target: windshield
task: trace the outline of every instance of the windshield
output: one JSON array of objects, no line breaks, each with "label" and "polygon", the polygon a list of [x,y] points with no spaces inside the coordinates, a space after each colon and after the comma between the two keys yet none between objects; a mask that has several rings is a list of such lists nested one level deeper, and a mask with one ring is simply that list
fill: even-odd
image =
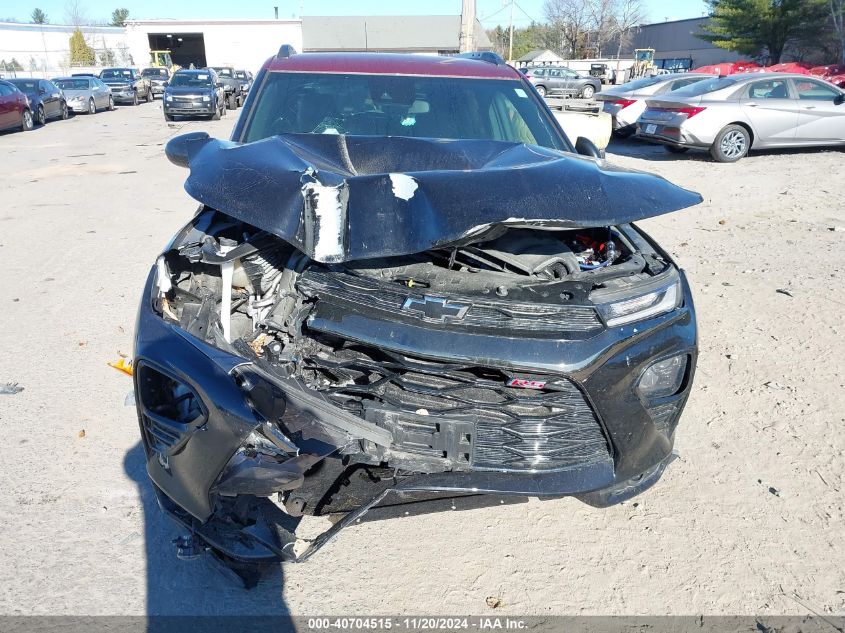
[{"label": "windshield", "polygon": [[232,77],[232,74],[231,69],[227,68],[216,68],[215,66],[214,70],[221,76],[228,77]]},{"label": "windshield", "polygon": [[8,81],[18,87],[18,89],[24,92],[37,92],[37,82],[33,81],[23,80],[17,79],[19,80],[12,80]]},{"label": "windshield", "polygon": [[85,79],[61,79],[53,82],[56,85],[63,90],[89,90],[89,80]]},{"label": "windshield", "polygon": [[283,133],[308,133],[497,140],[533,144],[558,149],[567,149],[555,128],[518,80],[477,79],[415,76],[285,73],[277,72],[268,74],[254,112],[244,131],[244,142],[250,142]]},{"label": "windshield", "polygon": [[212,81],[210,73],[175,73],[169,84],[170,86],[179,87],[203,87],[207,88],[212,87]]},{"label": "windshield", "polygon": [[235,75],[238,79],[247,79],[247,77],[245,71],[237,71],[236,70]]},{"label": "windshield", "polygon": [[132,79],[132,72],[128,69],[110,69],[102,71],[100,75],[100,79],[112,79],[116,78],[123,79]]},{"label": "windshield", "polygon": [[163,68],[147,68],[142,71],[142,76],[147,77],[157,77],[166,78],[168,77],[168,73],[167,69]]},{"label": "windshield", "polygon": [[718,77],[710,79],[705,79],[676,90],[673,92],[673,96],[686,97],[699,96],[711,92],[726,88],[737,83],[737,80],[729,77]]}]

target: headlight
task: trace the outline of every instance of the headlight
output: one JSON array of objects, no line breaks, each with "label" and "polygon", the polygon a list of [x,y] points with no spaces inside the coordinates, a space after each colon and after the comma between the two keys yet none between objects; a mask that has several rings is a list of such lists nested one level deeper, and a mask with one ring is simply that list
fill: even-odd
[{"label": "headlight", "polygon": [[681,354],[653,363],[643,373],[637,386],[637,390],[644,398],[653,399],[674,395],[680,388],[684,378],[688,362],[688,354]]},{"label": "headlight", "polygon": [[640,296],[598,306],[601,313],[608,327],[618,326],[656,316],[673,310],[678,306],[681,297],[680,282],[676,280],[669,286]]},{"label": "headlight", "polygon": [[172,103],[173,99],[172,95],[169,95],[169,94],[165,96],[165,100]]},{"label": "headlight", "polygon": [[205,102],[210,102],[211,100],[210,96],[206,95],[203,95],[202,97],[202,101]]}]

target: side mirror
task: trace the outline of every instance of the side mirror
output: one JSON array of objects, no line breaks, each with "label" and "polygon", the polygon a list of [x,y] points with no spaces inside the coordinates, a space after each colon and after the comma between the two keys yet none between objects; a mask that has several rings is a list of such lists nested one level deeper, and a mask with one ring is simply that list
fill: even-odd
[{"label": "side mirror", "polygon": [[185,167],[189,167],[189,145],[206,141],[211,137],[205,132],[192,132],[172,138],[165,146],[165,153],[170,162],[178,166]]},{"label": "side mirror", "polygon": [[582,136],[577,138],[575,145],[576,152],[580,155],[600,159],[602,158],[601,152],[595,144],[588,138]]},{"label": "side mirror", "polygon": [[168,81],[164,81],[162,85],[164,86],[162,87],[166,87],[169,86],[169,82]]}]

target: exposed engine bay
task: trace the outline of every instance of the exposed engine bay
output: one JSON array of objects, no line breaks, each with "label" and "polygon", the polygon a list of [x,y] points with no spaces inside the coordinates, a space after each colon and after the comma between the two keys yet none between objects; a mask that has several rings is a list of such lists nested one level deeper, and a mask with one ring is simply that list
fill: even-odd
[{"label": "exposed engine bay", "polygon": [[[621,502],[654,484],[671,460],[674,431],[690,389],[697,353],[695,320],[688,283],[668,255],[631,222],[695,204],[700,198],[657,177],[622,170],[557,151],[508,142],[286,135],[246,144],[213,141],[204,135],[185,135],[167,144],[171,161],[192,167],[185,189],[204,205],[155,263],[140,310],[135,359],[136,400],[149,473],[163,508],[189,531],[177,548],[186,556],[204,547],[249,585],[262,565],[307,559],[346,525],[389,509],[481,497],[573,496],[598,508]],[[296,527],[303,516],[329,516],[336,522],[316,539],[302,541]]]}]

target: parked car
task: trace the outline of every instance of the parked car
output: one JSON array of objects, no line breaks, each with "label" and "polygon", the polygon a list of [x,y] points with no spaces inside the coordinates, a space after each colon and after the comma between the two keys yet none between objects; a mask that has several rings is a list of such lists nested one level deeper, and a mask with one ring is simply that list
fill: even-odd
[{"label": "parked car", "polygon": [[61,89],[48,80],[15,78],[6,80],[14,85],[27,96],[35,123],[43,126],[50,119],[54,118],[67,119],[69,115],[67,103]]},{"label": "parked car", "polygon": [[34,123],[33,116],[27,96],[13,84],[5,80],[0,80],[0,130],[18,129],[24,131],[32,131]]},{"label": "parked car", "polygon": [[590,68],[589,75],[598,79],[603,83],[614,84],[616,83],[616,70],[611,65],[604,63],[591,63]]},{"label": "parked car", "polygon": [[704,79],[713,78],[713,75],[689,73],[676,73],[642,78],[618,86],[614,86],[603,90],[596,95],[596,99],[602,102],[604,111],[609,113],[613,118],[613,134],[620,137],[628,137],[636,131],[636,123],[646,106],[646,98],[659,97]]},{"label": "parked car", "polygon": [[69,108],[74,112],[93,114],[100,109],[114,110],[114,101],[110,88],[98,78],[82,76],[71,76],[73,77],[56,78],[51,81],[62,90]]},{"label": "parked car", "polygon": [[581,75],[575,71],[565,67],[537,67],[528,69],[525,75],[541,96],[579,97],[588,99],[601,90],[602,85],[600,78]]},{"label": "parked car", "polygon": [[151,84],[151,89],[153,98],[164,93],[165,88],[170,78],[170,72],[167,68],[161,67],[150,67],[142,70],[142,76],[149,80]]},{"label": "parked car", "polygon": [[165,88],[162,105],[164,117],[167,121],[171,121],[178,115],[195,117],[200,116],[207,116],[217,121],[226,112],[225,99],[225,93],[222,84],[214,71],[207,69],[201,70],[180,70],[175,72]]},{"label": "parked car", "polygon": [[141,98],[148,102],[153,100],[152,84],[149,78],[143,76],[136,68],[106,68],[101,71],[99,77],[110,89],[115,102],[127,102],[137,106]]},{"label": "parked car", "polygon": [[244,70],[235,70],[235,77],[239,82],[242,94],[245,95],[249,92],[252,82],[250,75],[251,74]]},{"label": "parked car", "polygon": [[217,66],[219,67],[211,67],[217,74],[223,85],[226,95],[226,105],[229,110],[234,110],[243,105],[245,98],[245,93],[242,92],[240,81],[235,77],[235,70],[231,67]]},{"label": "parked car", "polygon": [[[399,497],[404,503],[472,494],[546,496],[573,495],[596,507],[618,503],[652,486],[671,460],[676,425],[691,388],[697,353],[695,313],[688,283],[675,262],[633,222],[698,203],[702,198],[655,176],[606,165],[588,140],[569,141],[546,105],[520,73],[489,52],[479,58],[353,53],[293,54],[286,46],[259,71],[251,100],[227,142],[198,131],[170,139],[165,152],[173,163],[191,169],[184,189],[202,205],[154,264],[143,292],[135,334],[134,385],[147,468],[162,508],[182,525],[187,536],[176,545],[184,553],[208,551],[251,585],[262,568],[282,560],[302,560],[372,507]],[[297,516],[346,514],[298,557],[293,553]]]},{"label": "parked car", "polygon": [[708,149],[715,161],[734,162],[744,157],[750,149],[844,145],[845,141],[845,94],[842,89],[810,76],[797,74],[769,74],[751,73],[726,76],[701,81],[656,99],[648,99],[646,109],[637,122],[637,132],[642,138],[662,143],[672,152],[684,152],[691,148]]}]

